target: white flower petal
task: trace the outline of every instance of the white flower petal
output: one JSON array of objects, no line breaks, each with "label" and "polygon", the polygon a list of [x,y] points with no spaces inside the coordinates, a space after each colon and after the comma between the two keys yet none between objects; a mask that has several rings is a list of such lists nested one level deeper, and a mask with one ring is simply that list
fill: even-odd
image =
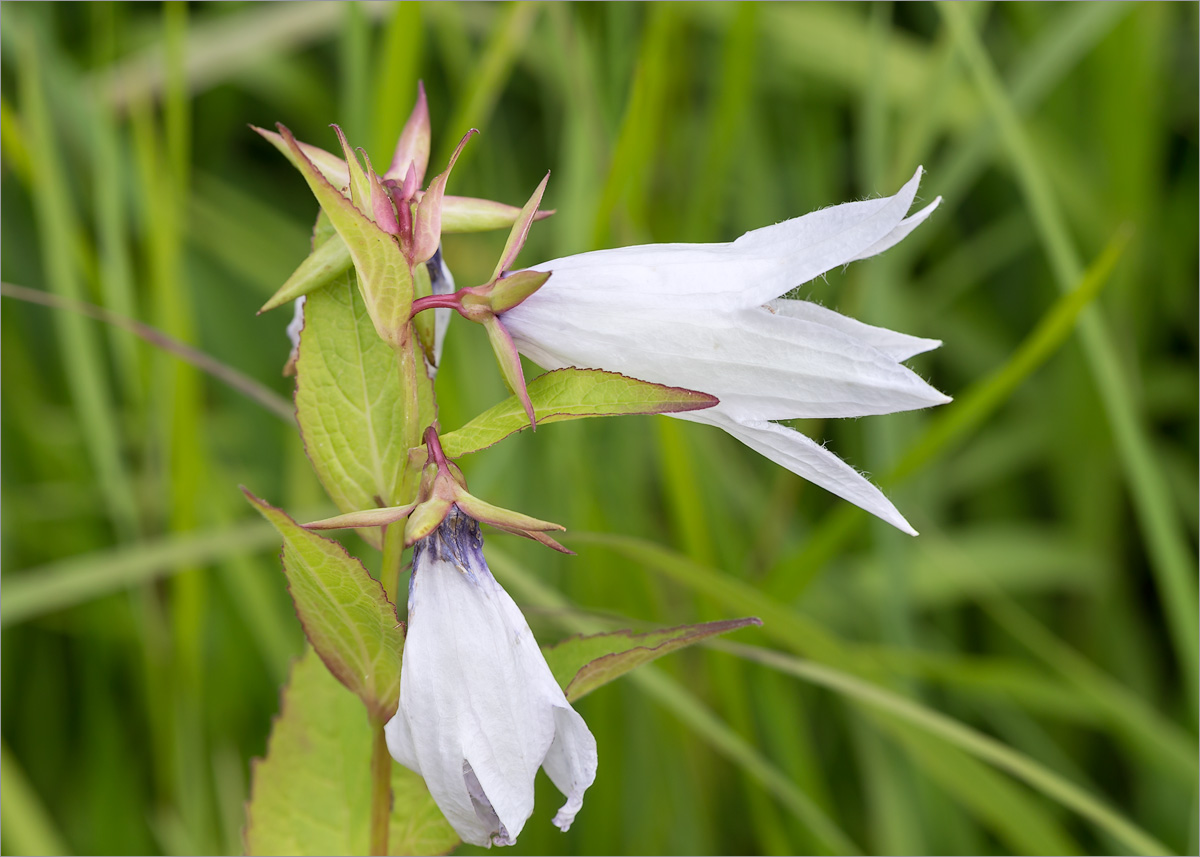
[{"label": "white flower petal", "polygon": [[780,315],[824,325],[833,328],[865,342],[895,361],[904,361],[916,355],[938,348],[942,344],[940,340],[921,338],[866,324],[809,301],[780,298],[765,304],[770,310]]},{"label": "white flower petal", "polygon": [[569,707],[554,707],[555,737],[543,763],[544,770],[558,789],[566,796],[567,800],[554,817],[553,823],[564,831],[568,830],[582,804],[584,793],[594,779],[597,766],[596,744],[581,716]]},{"label": "white flower petal", "polygon": [[[560,296],[602,307],[616,305],[631,309],[670,309],[684,299],[716,310],[758,306],[836,267],[891,246],[919,222],[906,226],[905,216],[915,196],[922,172],[919,167],[911,180],[893,197],[846,203],[746,233],[730,244],[660,244],[601,250],[538,264],[533,269],[555,274],[535,297],[545,301]],[[908,220],[926,217],[932,207]]]},{"label": "white flower petal", "polygon": [[[535,774],[549,756],[555,782],[565,784],[572,816],[596,773],[595,741],[557,685],[520,610],[490,573],[482,556],[478,525],[454,509],[443,524],[415,548],[409,603],[409,623],[402,666],[400,706],[386,730],[393,757],[423,776],[432,796],[463,840],[478,845],[513,844],[533,810]],[[562,759],[581,761],[573,766]]]},{"label": "white flower petal", "polygon": [[905,219],[879,241],[872,245],[849,261],[862,260],[881,253],[885,251],[901,241],[919,225],[940,205],[943,198],[939,196],[931,203],[913,215]]},{"label": "white flower petal", "polygon": [[594,312],[584,315],[564,309],[551,316],[535,307],[505,322],[520,350],[548,369],[569,365],[610,370],[652,382],[704,391],[737,408],[737,413],[760,419],[855,417],[917,409],[944,403],[949,399],[897,361],[851,333],[817,322],[776,313],[761,307],[718,314],[691,314],[684,308],[666,323],[656,317]]},{"label": "white flower petal", "polygon": [[[427,269],[430,276],[432,295],[451,295],[455,290],[455,281],[444,261],[441,245],[427,263]],[[453,310],[446,308],[434,308],[434,354],[432,364],[427,363],[430,377],[435,378],[441,359],[445,335],[449,325]]]},{"label": "white flower petal", "polygon": [[839,265],[880,253],[903,239],[939,205],[940,198],[908,217],[923,172],[920,168],[895,196],[836,206],[748,233],[730,244],[640,246],[582,254],[536,266],[554,274],[539,291],[500,318],[522,353],[548,370],[571,366],[619,372],[639,379],[706,392],[720,399],[715,408],[675,416],[720,426],[756,450],[908,532],[914,532],[879,491],[854,470],[810,440],[771,421],[796,418],[865,416],[922,408],[950,401],[900,362],[941,344],[864,324],[809,303],[779,299],[780,295]]},{"label": "white flower petal", "polygon": [[768,421],[733,418],[719,408],[673,415],[682,419],[714,425],[724,430],[751,448],[794,473],[877,516],[910,535],[918,534],[881,491],[856,470],[819,444],[798,431]]}]

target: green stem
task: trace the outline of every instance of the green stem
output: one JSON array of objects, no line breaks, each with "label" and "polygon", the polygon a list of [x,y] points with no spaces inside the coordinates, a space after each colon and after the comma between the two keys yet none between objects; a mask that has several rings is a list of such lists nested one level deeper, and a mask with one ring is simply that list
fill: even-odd
[{"label": "green stem", "polygon": [[405,522],[402,520],[386,527],[383,540],[382,553],[383,551],[380,579],[386,596],[393,604],[397,604],[399,582],[404,546],[404,540]]},{"label": "green stem", "polygon": [[[400,343],[396,348],[397,363],[404,406],[403,431],[403,439],[406,450],[420,445],[423,428],[420,409],[419,382],[418,372],[423,371],[416,343],[414,328],[410,321]],[[407,477],[401,482],[408,483]],[[403,466],[407,468],[407,461]]]},{"label": "green stem", "polygon": [[371,800],[370,855],[387,855],[392,798],[391,781],[391,766],[392,760],[387,747],[385,734],[382,722],[372,717],[373,741],[371,763]]}]

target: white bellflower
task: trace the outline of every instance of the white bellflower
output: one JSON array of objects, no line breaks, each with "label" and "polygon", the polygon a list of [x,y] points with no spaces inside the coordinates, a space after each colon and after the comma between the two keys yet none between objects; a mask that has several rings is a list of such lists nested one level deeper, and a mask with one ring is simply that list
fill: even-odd
[{"label": "white bellflower", "polygon": [[421,775],[440,809],[464,841],[481,846],[513,844],[534,808],[534,779],[540,766],[567,799],[553,820],[565,832],[582,806],[584,793],[594,780],[597,764],[596,742],[580,715],[574,711],[555,680],[519,608],[494,578],[484,560],[478,523],[454,507],[433,533],[414,544],[407,631],[402,666],[399,710],[385,728],[389,751],[398,762]]},{"label": "white bellflower", "polygon": [[645,245],[591,252],[535,265],[533,270],[554,272],[545,285],[500,317],[520,352],[548,370],[573,367],[614,371],[647,381],[705,392],[721,400],[715,407],[671,416],[718,426],[771,460],[915,536],[915,531],[875,485],[820,444],[775,420],[854,417],[918,409],[950,401],[900,362],[941,344],[859,322],[812,303],[780,296],[836,267],[880,253],[902,240],[936,208],[941,198],[908,217],[921,176],[920,168],[895,196],[843,204],[750,232],[730,243]]}]

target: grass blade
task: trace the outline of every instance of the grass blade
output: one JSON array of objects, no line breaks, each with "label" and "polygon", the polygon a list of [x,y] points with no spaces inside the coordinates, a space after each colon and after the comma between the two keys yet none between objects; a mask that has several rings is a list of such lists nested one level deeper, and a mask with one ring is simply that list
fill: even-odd
[{"label": "grass blade", "polygon": [[[1197,676],[1200,669],[1200,618],[1196,605],[1195,566],[1169,488],[1153,450],[1126,371],[1104,316],[1094,307],[1080,313],[1080,335],[1096,387],[1103,402],[1140,525],[1146,539],[1162,605],[1168,621],[1194,721],[1197,715]],[[957,39],[959,49],[1012,157],[1020,185],[1060,289],[1071,293],[1083,269],[1048,177],[1012,103],[977,34],[960,7],[948,2],[937,6]]]},{"label": "grass blade", "polygon": [[1038,763],[968,726],[890,691],[837,670],[758,647],[722,642],[710,644],[715,648],[769,666],[831,690],[905,721],[1007,772],[1088,819],[1115,837],[1134,853],[1145,855],[1172,854],[1167,846],[1094,797]]}]

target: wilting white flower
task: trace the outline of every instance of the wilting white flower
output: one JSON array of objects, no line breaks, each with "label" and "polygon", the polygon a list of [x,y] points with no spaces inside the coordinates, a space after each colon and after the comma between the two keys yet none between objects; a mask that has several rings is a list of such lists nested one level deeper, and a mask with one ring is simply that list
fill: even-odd
[{"label": "wilting white flower", "polygon": [[480,846],[513,844],[534,808],[534,777],[541,766],[567,799],[553,820],[564,832],[570,826],[596,773],[596,741],[555,680],[519,608],[493,577],[483,557],[479,524],[453,507],[441,525],[414,546],[399,709],[385,728],[390,753],[400,763],[421,775],[440,809],[464,841]]},{"label": "wilting white flower", "polygon": [[839,266],[883,252],[904,238],[936,208],[941,198],[908,217],[922,173],[920,169],[895,196],[839,205],[747,233],[732,243],[647,245],[591,252],[535,265],[534,270],[554,272],[543,287],[500,317],[521,352],[548,370],[570,366],[615,371],[644,380],[710,393],[721,400],[716,407],[671,416],[718,426],[768,458],[910,533],[916,532],[875,486],[822,445],[774,420],[865,416],[917,409],[950,401],[900,362],[941,344],[858,322],[815,304],[779,296]]}]

